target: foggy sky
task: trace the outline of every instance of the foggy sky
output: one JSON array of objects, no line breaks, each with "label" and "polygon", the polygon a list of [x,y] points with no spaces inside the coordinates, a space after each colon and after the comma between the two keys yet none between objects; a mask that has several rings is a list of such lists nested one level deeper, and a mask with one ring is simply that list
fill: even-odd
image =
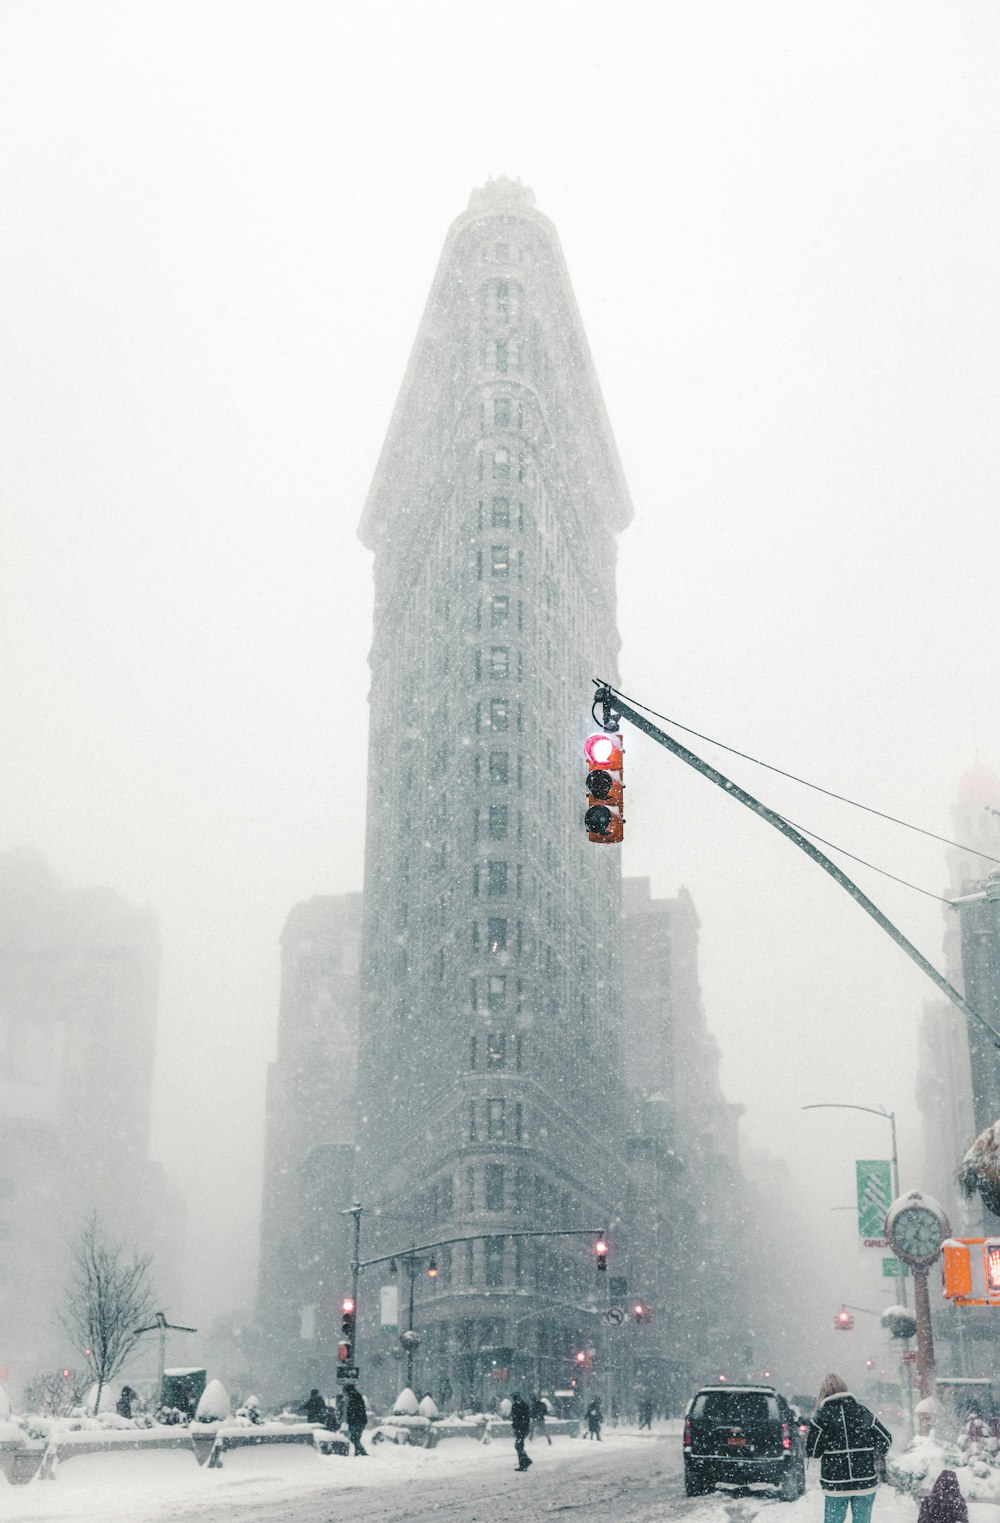
[{"label": "foggy sky", "polygon": [[[490,174],[521,177],[558,229],[637,512],[619,547],[623,690],[689,726],[946,835],[960,774],[977,758],[1000,767],[996,621],[1000,301],[997,278],[1000,13],[991,3],[530,5],[7,3],[0,13],[0,289],[5,294],[2,423],[0,846],[35,845],[70,884],[107,884],[159,914],[164,946],[154,1153],[191,1196],[191,1232],[204,1235],[184,1321],[253,1296],[266,1063],[274,1052],[280,927],[295,901],[362,887],[364,779],[337,769],[344,744],[364,755],[372,579],[356,527],[448,225]],[[914,1086],[917,1023],[933,987],[819,870],[712,787],[637,735],[628,742],[626,873],[649,875],[656,895],[690,888],[702,921],[702,986],[729,1097],[746,1105],[745,1137],[784,1156],[831,1259],[814,1267],[819,1297],[882,1305],[882,1282],[853,1246],[853,1159],[883,1153],[887,1130],[875,1118],[799,1111],[820,1099],[889,1106],[899,1112],[903,1186],[919,1185]],[[797,821],[930,890],[945,887],[944,850],[709,751],[710,759]],[[940,966],[941,906],[848,864],[868,892]]]}]

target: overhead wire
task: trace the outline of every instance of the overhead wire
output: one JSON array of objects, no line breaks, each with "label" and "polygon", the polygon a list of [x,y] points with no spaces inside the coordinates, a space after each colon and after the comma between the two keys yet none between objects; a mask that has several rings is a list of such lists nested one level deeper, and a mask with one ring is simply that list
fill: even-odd
[{"label": "overhead wire", "polygon": [[[657,711],[617,689],[610,689],[628,703],[658,719],[725,751],[841,802],[990,862],[1000,863],[1000,859],[980,849],[957,841],[833,791],[709,736]],[[930,891],[917,890],[926,893]]]}]

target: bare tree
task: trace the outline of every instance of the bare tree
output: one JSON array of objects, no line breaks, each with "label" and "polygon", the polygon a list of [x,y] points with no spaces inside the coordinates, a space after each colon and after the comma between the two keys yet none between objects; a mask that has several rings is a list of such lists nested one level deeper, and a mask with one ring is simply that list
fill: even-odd
[{"label": "bare tree", "polygon": [[150,1255],[128,1255],[123,1245],[110,1241],[94,1212],[82,1228],[72,1247],[73,1268],[64,1307],[59,1320],[64,1330],[83,1355],[91,1381],[98,1385],[95,1411],[99,1411],[102,1391],[117,1375],[139,1341],[139,1330],[151,1320],[154,1297],[149,1281]]},{"label": "bare tree", "polygon": [[40,1375],[24,1385],[24,1402],[26,1410],[50,1416],[68,1416],[83,1400],[91,1380],[89,1372],[72,1369],[65,1369]]}]

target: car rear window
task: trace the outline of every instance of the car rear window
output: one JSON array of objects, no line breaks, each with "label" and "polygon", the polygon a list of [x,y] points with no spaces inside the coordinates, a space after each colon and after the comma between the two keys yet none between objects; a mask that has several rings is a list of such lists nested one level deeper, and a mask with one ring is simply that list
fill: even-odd
[{"label": "car rear window", "polygon": [[768,1396],[761,1392],[743,1392],[731,1390],[706,1393],[699,1398],[692,1415],[697,1419],[720,1425],[734,1425],[744,1427],[766,1423],[773,1415],[770,1410]]}]

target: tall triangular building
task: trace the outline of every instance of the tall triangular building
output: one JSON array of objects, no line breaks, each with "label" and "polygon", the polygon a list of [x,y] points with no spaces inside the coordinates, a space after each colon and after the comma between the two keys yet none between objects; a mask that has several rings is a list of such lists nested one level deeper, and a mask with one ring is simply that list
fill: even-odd
[{"label": "tall triangular building", "polygon": [[[362,519],[361,538],[376,556],[361,994],[359,1167],[364,1259],[436,1242],[413,1266],[397,1261],[405,1326],[411,1267],[424,1335],[416,1380],[440,1393],[483,1400],[498,1369],[527,1388],[565,1386],[577,1351],[587,1359],[609,1278],[596,1271],[593,1237],[544,1235],[614,1223],[623,1192],[620,850],[586,840],[581,745],[591,727],[592,677],[616,680],[615,537],[632,517],[629,497],[555,229],[522,186],[502,179],[476,191],[448,235]],[[373,1309],[376,1282],[391,1283],[386,1269],[367,1271],[359,1332],[368,1391],[401,1383]]]}]

